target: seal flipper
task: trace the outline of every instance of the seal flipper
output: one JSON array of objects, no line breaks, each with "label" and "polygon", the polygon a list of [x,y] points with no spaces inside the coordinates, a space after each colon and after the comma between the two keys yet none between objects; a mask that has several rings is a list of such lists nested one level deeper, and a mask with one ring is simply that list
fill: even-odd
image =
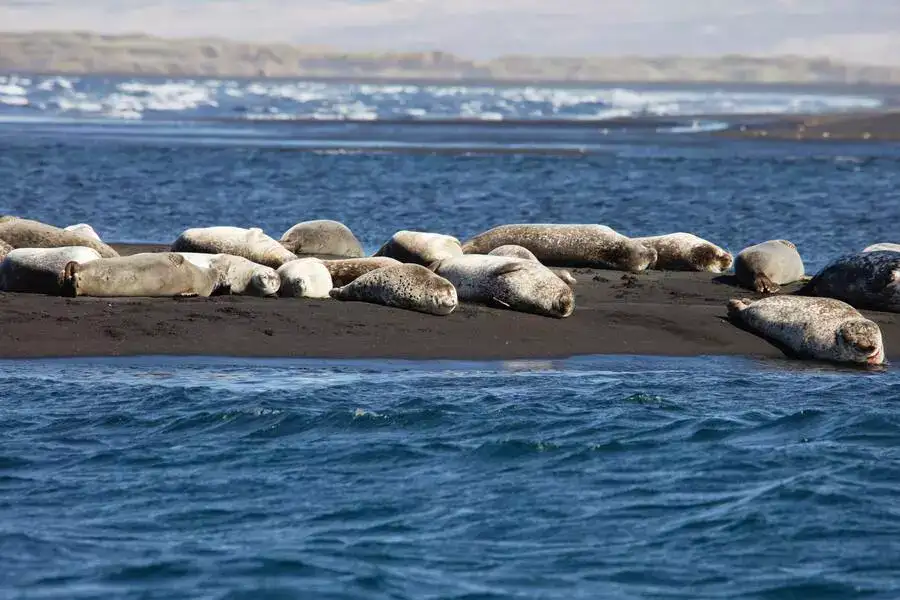
[{"label": "seal flipper", "polygon": [[774,294],[780,291],[780,286],[774,283],[770,278],[763,274],[760,274],[755,277],[753,285],[756,292],[764,294]]},{"label": "seal flipper", "polygon": [[526,269],[531,266],[531,264],[522,262],[510,262],[497,267],[491,271],[491,275],[497,277],[517,272]]},{"label": "seal flipper", "polygon": [[60,286],[61,295],[67,297],[77,297],[77,273],[80,266],[77,261],[69,261],[64,267],[62,279]]},{"label": "seal flipper", "polygon": [[748,299],[730,299],[727,305],[727,312],[729,319],[736,320],[740,320],[740,313],[749,307],[752,301]]}]

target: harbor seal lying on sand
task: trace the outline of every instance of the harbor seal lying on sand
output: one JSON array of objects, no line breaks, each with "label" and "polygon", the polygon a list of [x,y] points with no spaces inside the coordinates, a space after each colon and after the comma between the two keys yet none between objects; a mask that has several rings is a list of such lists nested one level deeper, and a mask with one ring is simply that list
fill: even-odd
[{"label": "harbor seal lying on sand", "polygon": [[890,243],[876,243],[865,248],[862,252],[885,251],[889,251],[900,252],[900,244]]},{"label": "harbor seal lying on sand", "polygon": [[321,254],[351,258],[364,257],[364,252],[362,246],[350,229],[342,223],[332,220],[314,220],[299,223],[287,230],[282,236],[280,241],[285,248],[296,255],[314,255]]},{"label": "harbor seal lying on sand", "polygon": [[228,254],[242,257],[257,263],[277,269],[285,263],[298,258],[279,242],[270,237],[259,228],[243,228],[228,226],[216,226],[203,228],[191,228],[184,231],[171,246],[171,252],[188,252],[218,254]]},{"label": "harbor seal lying on sand", "polygon": [[72,261],[65,266],[63,284],[63,294],[72,297],[82,296],[105,297],[141,297],[210,296],[218,284],[218,276],[214,271],[197,267],[178,253],[140,253],[124,257],[101,259],[82,264]]},{"label": "harbor seal lying on sand", "polygon": [[458,305],[457,292],[453,285],[427,268],[417,264],[400,264],[373,270],[360,276],[348,285],[332,289],[330,293],[331,297],[345,301],[360,301],[442,316],[452,313]]},{"label": "harbor seal lying on sand", "polygon": [[15,217],[0,218],[0,238],[14,248],[52,248],[72,246],[80,246],[92,248],[98,252],[102,258],[111,258],[119,256],[117,252],[109,246],[78,231],[69,231],[37,221]]},{"label": "harbor seal lying on sand", "polygon": [[657,260],[650,268],[655,270],[686,271],[721,273],[732,266],[733,258],[731,254],[718,246],[693,234],[681,232],[662,235],[643,237],[636,237],[632,239],[656,250],[657,254]]},{"label": "harbor seal lying on sand", "polygon": [[218,277],[217,286],[214,293],[266,297],[275,295],[279,290],[281,283],[281,279],[275,270],[270,267],[258,264],[242,257],[226,254],[188,253],[189,252],[177,253],[196,266],[214,271]]},{"label": "harbor seal lying on sand", "polygon": [[527,248],[544,266],[585,267],[641,272],[657,260],[656,251],[603,225],[587,224],[511,224],[496,227],[475,236],[463,244],[463,253],[486,255],[496,248],[507,245],[515,245]]},{"label": "harbor seal lying on sand", "polygon": [[460,242],[457,238],[448,235],[424,232],[402,230],[395,233],[373,256],[393,258],[403,263],[412,263],[426,266],[443,259],[462,255],[463,253]]},{"label": "harbor seal lying on sand", "polygon": [[783,295],[769,297],[754,301],[746,299],[731,299],[728,304],[729,318],[772,342],[800,358],[816,359],[835,362],[877,365],[884,363],[885,357],[881,330],[876,323],[864,317],[853,307],[841,301],[830,298],[809,298]]},{"label": "harbor seal lying on sand", "polygon": [[102,258],[96,250],[82,246],[70,246],[55,248],[24,248],[11,250],[7,256],[0,263],[0,291],[34,293],[54,295],[61,295],[63,274],[67,264],[73,261],[83,264]]},{"label": "harbor seal lying on sand", "polygon": [[734,267],[735,275],[740,285],[760,293],[772,294],[780,291],[780,286],[798,281],[804,277],[804,265],[801,257],[794,244],[787,240],[778,239],[768,241],[748,247],[739,252],[735,260]]},{"label": "harbor seal lying on sand", "polygon": [[[487,254],[490,256],[501,256],[513,258],[517,258],[539,262],[532,252],[523,247],[515,245],[506,245],[493,249]],[[556,274],[559,278],[571,286],[575,285],[577,281],[574,277],[568,270],[551,268],[550,270]]]},{"label": "harbor seal lying on sand", "polygon": [[900,253],[891,251],[875,251],[845,255],[838,258],[827,265],[803,287],[795,295],[826,297],[841,300],[857,308],[896,312],[900,312]]},{"label": "harbor seal lying on sand", "polygon": [[358,258],[327,260],[321,260],[330,273],[334,287],[340,287],[348,284],[360,276],[370,271],[387,266],[392,266],[402,264],[401,262],[389,257],[365,257]]},{"label": "harbor seal lying on sand", "polygon": [[517,258],[471,254],[440,261],[431,266],[433,271],[453,284],[460,300],[505,307],[512,310],[559,318],[569,317],[574,310],[574,294],[571,288],[546,267],[535,261]]},{"label": "harbor seal lying on sand", "polygon": [[318,258],[304,258],[289,262],[279,267],[277,273],[281,280],[280,297],[329,298],[333,286],[332,279],[326,266]]},{"label": "harbor seal lying on sand", "polygon": [[89,224],[83,223],[71,225],[64,228],[65,231],[72,231],[93,239],[97,241],[103,241],[100,237],[96,232]]}]

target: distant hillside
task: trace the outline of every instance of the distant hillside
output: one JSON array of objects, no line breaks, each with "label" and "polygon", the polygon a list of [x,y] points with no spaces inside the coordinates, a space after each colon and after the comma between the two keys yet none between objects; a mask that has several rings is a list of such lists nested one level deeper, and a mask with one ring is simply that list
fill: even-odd
[{"label": "distant hillside", "polygon": [[712,58],[669,57],[553,57],[507,56],[480,62],[441,52],[362,54],[343,53],[332,49],[275,44],[246,43],[221,39],[170,39],[141,35],[113,36],[82,32],[0,33],[0,72],[26,72],[37,73],[244,77],[341,77],[442,79],[525,80],[584,82],[624,81],[641,82],[803,83],[834,84],[900,84],[900,68],[839,63],[831,60],[789,56],[765,58],[742,56],[727,56]]}]

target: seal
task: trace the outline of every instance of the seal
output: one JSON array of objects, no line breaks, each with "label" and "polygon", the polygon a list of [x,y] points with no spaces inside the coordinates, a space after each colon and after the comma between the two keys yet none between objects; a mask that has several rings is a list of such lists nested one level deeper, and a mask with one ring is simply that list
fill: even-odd
[{"label": "seal", "polygon": [[321,260],[330,273],[334,287],[340,287],[348,284],[360,276],[368,272],[382,267],[398,265],[403,263],[392,258],[386,257],[365,257],[361,258],[326,260]]},{"label": "seal", "polygon": [[83,235],[97,241],[103,241],[100,237],[96,232],[89,224],[83,223],[71,225],[64,228],[65,231],[72,231]]},{"label": "seal", "polygon": [[424,232],[402,230],[395,233],[373,256],[380,257],[389,257],[404,263],[412,263],[426,266],[443,259],[462,255],[463,253],[460,242],[457,238],[448,235]]},{"label": "seal", "polygon": [[205,269],[209,269],[216,273],[218,278],[214,294],[227,294],[266,297],[273,296],[278,292],[281,284],[281,279],[275,270],[269,267],[255,263],[245,258],[227,254],[214,254],[181,252],[177,253],[196,266]]},{"label": "seal", "polygon": [[805,273],[802,259],[794,244],[787,240],[779,239],[764,242],[744,248],[735,258],[734,267],[735,275],[740,285],[759,293],[772,294],[780,291],[780,286],[798,281],[803,278]]},{"label": "seal", "polygon": [[849,254],[837,258],[820,270],[807,284],[797,291],[796,295],[834,298],[845,302],[856,308],[895,312],[900,312],[900,253],[884,250]]},{"label": "seal", "polygon": [[885,355],[881,330],[876,323],[866,318],[846,302],[830,298],[812,298],[783,295],[768,297],[754,301],[746,299],[731,299],[727,307],[729,319],[781,347],[787,353],[803,358],[843,363],[878,365],[885,363]]},{"label": "seal", "polygon": [[318,258],[304,258],[285,263],[277,271],[281,281],[280,297],[329,298],[333,285],[331,276],[326,266]]},{"label": "seal", "polygon": [[9,252],[13,250],[13,247],[5,242],[0,238],[0,260],[2,260]]},{"label": "seal", "polygon": [[63,295],[74,297],[81,296],[104,297],[137,297],[210,296],[218,284],[218,275],[211,270],[197,267],[178,253],[139,253],[130,256],[96,260],[83,264],[73,261],[66,264],[63,279]]},{"label": "seal", "polygon": [[656,251],[603,225],[587,224],[510,224],[496,227],[475,236],[463,244],[463,253],[486,255],[496,248],[506,245],[515,245],[527,248],[544,266],[583,267],[641,272],[657,260]]},{"label": "seal", "polygon": [[889,251],[900,252],[900,244],[892,243],[876,243],[865,248],[862,252],[885,251]]},{"label": "seal", "polygon": [[460,300],[508,308],[512,310],[559,318],[571,316],[575,306],[574,294],[571,288],[549,269],[538,262],[525,259],[485,255],[470,254],[464,256],[446,259],[432,265],[433,271],[453,284]]},{"label": "seal", "polygon": [[0,238],[14,248],[51,248],[73,246],[81,246],[94,249],[104,258],[111,258],[120,256],[113,248],[102,242],[87,236],[78,231],[69,231],[38,221],[13,217],[0,218]]},{"label": "seal", "polygon": [[325,255],[352,258],[364,257],[363,248],[354,234],[347,226],[340,222],[332,220],[314,220],[299,223],[287,230],[282,236],[280,241],[285,248],[296,255]]},{"label": "seal", "polygon": [[345,301],[360,301],[441,316],[450,315],[458,305],[457,293],[453,285],[424,266],[416,264],[400,264],[380,268],[365,273],[349,284],[331,290],[330,294],[332,298]]},{"label": "seal", "polygon": [[[513,258],[518,258],[540,262],[528,249],[521,246],[513,245],[504,245],[490,251],[487,255],[494,256],[503,256]],[[555,273],[558,277],[572,287],[578,282],[568,270],[551,268],[551,271]]]},{"label": "seal", "polygon": [[215,226],[203,228],[191,228],[186,230],[175,240],[170,248],[172,252],[185,252],[219,254],[228,254],[242,257],[257,263],[276,269],[285,263],[298,258],[279,242],[266,234],[259,228],[243,228],[228,226]]},{"label": "seal", "polygon": [[718,246],[693,234],[680,232],[662,235],[643,237],[636,237],[632,239],[656,250],[658,258],[651,268],[655,270],[686,271],[721,273],[730,268],[733,262],[733,258],[731,254]]},{"label": "seal", "polygon": [[67,264],[74,261],[82,265],[102,258],[96,250],[82,246],[69,246],[56,248],[27,248],[13,249],[0,263],[0,291],[45,294],[59,296],[62,292],[63,273]]}]

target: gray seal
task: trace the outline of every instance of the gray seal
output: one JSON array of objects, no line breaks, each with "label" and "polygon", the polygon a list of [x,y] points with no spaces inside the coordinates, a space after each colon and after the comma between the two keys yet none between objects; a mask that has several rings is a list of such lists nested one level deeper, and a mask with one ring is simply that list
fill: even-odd
[{"label": "gray seal", "polygon": [[102,258],[96,250],[82,246],[70,246],[55,248],[23,248],[11,250],[7,256],[0,263],[0,291],[60,295],[62,291],[63,272],[67,264],[73,261],[83,264]]},{"label": "gray seal", "polygon": [[885,354],[881,330],[876,323],[866,318],[846,302],[830,298],[815,298],[781,295],[756,300],[740,299],[730,299],[727,309],[730,319],[766,339],[799,358],[845,363],[877,365],[885,363]]},{"label": "gray seal", "polygon": [[805,273],[803,261],[794,244],[787,240],[777,239],[750,246],[740,251],[735,259],[734,268],[735,275],[740,285],[760,293],[770,294],[778,292],[781,286],[801,280]]},{"label": "gray seal", "polygon": [[862,252],[885,251],[889,251],[900,252],[900,244],[892,243],[876,243],[865,248]]},{"label": "gray seal", "polygon": [[282,281],[277,272],[271,268],[251,261],[242,257],[226,254],[215,254],[180,252],[179,254],[196,266],[205,269],[209,269],[216,273],[218,281],[215,293],[264,297],[274,296],[279,290]]},{"label": "gray seal", "polygon": [[[501,256],[513,258],[517,258],[539,262],[532,252],[522,246],[512,245],[506,245],[493,249],[487,254],[490,256]],[[556,274],[559,278],[571,286],[577,285],[577,281],[572,274],[568,270],[551,268],[550,270]]]},{"label": "gray seal", "polygon": [[332,289],[330,293],[332,298],[345,301],[360,301],[436,315],[443,316],[448,315],[454,311],[458,305],[457,291],[450,282],[421,265],[407,263],[375,269],[362,275],[349,284],[341,287]]},{"label": "gray seal", "polygon": [[684,232],[679,232],[663,235],[643,237],[636,237],[632,239],[656,250],[658,258],[651,268],[656,270],[722,273],[732,266],[733,258],[730,253],[718,246],[693,234]]},{"label": "gray seal", "polygon": [[313,220],[299,223],[287,230],[280,239],[282,245],[291,252],[297,255],[325,255],[352,258],[356,258],[364,256],[363,248],[353,232],[344,224],[333,220]]},{"label": "gray seal", "polygon": [[504,307],[512,310],[559,318],[565,318],[573,313],[575,305],[574,294],[571,288],[554,273],[538,262],[525,259],[496,256],[468,254],[464,256],[447,259],[435,263],[432,268],[436,273],[453,284],[460,300]]},{"label": "gray seal", "polygon": [[891,251],[874,251],[846,255],[839,257],[824,267],[802,288],[796,292],[797,295],[835,298],[843,301],[857,308],[894,312],[900,312],[900,253]]},{"label": "gray seal", "polygon": [[216,226],[201,228],[190,228],[181,233],[170,248],[172,252],[187,252],[217,254],[229,254],[242,257],[262,265],[276,269],[285,263],[298,258],[279,242],[266,234],[259,228],[243,228],[228,226]]},{"label": "gray seal", "polygon": [[403,264],[395,259],[387,257],[363,257],[359,258],[325,260],[321,260],[330,273],[334,287],[340,287],[348,284],[367,272],[383,267]]},{"label": "gray seal", "polygon": [[141,253],[123,257],[96,260],[85,264],[70,262],[65,266],[63,282],[63,295],[74,297],[81,296],[104,297],[143,297],[210,296],[218,285],[218,275],[211,270],[199,268],[178,253]]},{"label": "gray seal", "polygon": [[320,259],[310,257],[292,261],[280,266],[277,272],[281,280],[281,290],[279,295],[285,297],[330,298],[330,292],[334,286],[329,271]]},{"label": "gray seal", "polygon": [[373,256],[380,257],[389,257],[404,263],[411,263],[428,266],[437,261],[463,254],[460,242],[456,237],[442,234],[404,230],[395,233]]},{"label": "gray seal", "polygon": [[106,244],[78,231],[70,231],[37,221],[15,217],[2,217],[0,221],[0,239],[14,248],[51,248],[75,246],[81,246],[94,249],[104,258],[110,258],[119,256],[115,250]]},{"label": "gray seal", "polygon": [[496,248],[507,245],[516,245],[526,248],[545,266],[586,267],[641,272],[656,262],[657,255],[656,251],[603,225],[585,224],[510,224],[496,227],[475,236],[463,244],[463,251],[467,254],[477,254],[486,255]]}]

